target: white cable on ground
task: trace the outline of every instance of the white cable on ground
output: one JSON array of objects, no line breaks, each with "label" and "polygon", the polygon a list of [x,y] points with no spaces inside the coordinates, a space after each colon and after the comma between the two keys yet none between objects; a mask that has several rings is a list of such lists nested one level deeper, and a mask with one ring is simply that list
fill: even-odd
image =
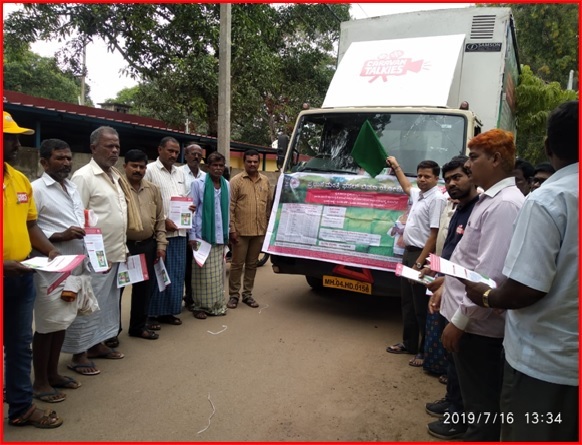
[{"label": "white cable on ground", "polygon": [[268,303],[266,306],[261,308],[258,313],[260,314],[262,310],[268,308],[269,307]]},{"label": "white cable on ground", "polygon": [[197,432],[199,433],[196,434],[200,434],[205,431],[210,427],[211,419],[214,415],[216,410],[214,405],[211,399],[210,398],[210,394],[208,394],[208,399],[212,407],[213,411],[208,420],[208,425],[203,429]]},{"label": "white cable on ground", "polygon": [[227,331],[227,327],[226,325],[222,325],[222,327],[225,328],[220,331],[216,332],[206,331],[209,333],[213,335],[217,335],[225,331],[226,329]]}]

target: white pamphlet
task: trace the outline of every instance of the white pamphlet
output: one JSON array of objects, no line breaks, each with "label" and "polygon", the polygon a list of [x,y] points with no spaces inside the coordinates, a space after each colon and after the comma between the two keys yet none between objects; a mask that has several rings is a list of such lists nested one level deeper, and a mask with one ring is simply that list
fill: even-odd
[{"label": "white pamphlet", "polygon": [[425,284],[431,283],[435,278],[431,276],[425,275],[421,278],[419,278],[420,272],[414,269],[400,263],[396,265],[395,276],[401,276],[420,283]]},{"label": "white pamphlet", "polygon": [[60,255],[51,260],[47,257],[33,257],[20,263],[34,269],[46,272],[56,272],[61,273],[66,272],[70,272],[83,262],[85,255]]},{"label": "white pamphlet", "polygon": [[172,196],[170,199],[169,219],[172,220],[179,229],[191,229],[193,221],[193,212],[189,208],[193,203],[193,199],[186,197],[182,197]]},{"label": "white pamphlet", "polygon": [[85,234],[84,240],[90,262],[95,272],[103,272],[108,271],[109,267],[105,252],[103,238],[101,229],[97,228],[85,228]]},{"label": "white pamphlet", "polygon": [[159,291],[162,293],[171,282],[165,266],[164,262],[161,257],[154,265],[154,269],[158,285]]},{"label": "white pamphlet", "polygon": [[144,281],[149,279],[147,268],[146,259],[144,254],[129,256],[126,263],[120,263],[117,275],[117,288],[121,288],[131,284]]},{"label": "white pamphlet", "polygon": [[201,239],[195,239],[196,243],[195,247],[193,249],[193,256],[198,266],[202,267],[207,259],[210,253],[212,245],[209,243]]},{"label": "white pamphlet", "polygon": [[476,272],[467,269],[461,266],[443,258],[431,253],[429,256],[430,269],[440,273],[475,282],[482,282],[488,285],[492,288],[496,288],[496,284],[495,281]]}]

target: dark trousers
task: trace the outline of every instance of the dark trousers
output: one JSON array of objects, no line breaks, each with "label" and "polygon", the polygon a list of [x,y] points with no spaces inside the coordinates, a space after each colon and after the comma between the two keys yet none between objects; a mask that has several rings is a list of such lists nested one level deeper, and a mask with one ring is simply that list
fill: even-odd
[{"label": "dark trousers", "polygon": [[[188,242],[187,242],[186,249],[186,262],[185,277],[184,281],[185,285],[185,293],[184,300],[187,306],[191,305],[193,304],[192,291],[192,270],[193,254],[192,249]],[[189,235],[187,235],[187,241],[189,241]]]},{"label": "dark trousers", "polygon": [[[412,282],[405,278],[401,278],[401,306],[403,322],[403,344],[409,352],[415,354],[424,352],[426,328],[427,309],[429,297],[426,294],[426,287],[422,284]],[[403,265],[410,267],[414,265],[422,249],[411,247],[407,247],[404,252],[402,261]]]},{"label": "dark trousers", "polygon": [[475,415],[475,422],[470,422],[463,438],[464,441],[478,442],[483,441],[499,441],[501,427],[500,414],[500,396],[503,372],[502,363],[502,338],[493,338],[469,333],[465,333],[461,338],[458,353],[453,353],[466,414]]},{"label": "dark trousers", "polygon": [[139,242],[127,240],[127,245],[131,255],[135,255],[144,254],[148,273],[149,279],[132,285],[130,320],[128,333],[131,335],[140,335],[146,328],[146,323],[147,319],[152,286],[157,285],[154,268],[154,262],[156,258],[157,243],[155,239],[150,239]]},{"label": "dark trousers", "polygon": [[501,412],[513,414],[513,423],[504,422],[501,428],[501,438],[502,442],[511,441],[529,442],[540,441],[552,443],[557,442],[579,442],[579,387],[550,383],[533,378],[514,369],[505,361],[504,374],[501,398]]},{"label": "dark trousers", "polygon": [[31,344],[33,337],[32,325],[35,296],[33,281],[33,273],[16,276],[4,276],[3,291],[3,325],[4,347],[4,374],[6,394],[6,400],[9,406],[8,416],[11,421],[24,414],[31,407],[33,391],[31,380],[32,356]]},{"label": "dark trousers", "polygon": [[[449,410],[451,413],[455,412],[459,413],[464,411],[464,407],[460,385],[454,359],[453,354],[447,351],[445,353],[448,361],[447,368],[447,377],[446,394],[445,398],[450,403]],[[448,322],[440,313],[439,316],[443,318],[445,326]]]}]

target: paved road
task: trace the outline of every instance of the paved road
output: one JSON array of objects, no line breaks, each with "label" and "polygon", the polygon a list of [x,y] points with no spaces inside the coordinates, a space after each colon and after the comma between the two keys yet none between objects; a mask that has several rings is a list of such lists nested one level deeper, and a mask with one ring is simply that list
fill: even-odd
[{"label": "paved road", "polygon": [[[64,426],[54,430],[9,427],[4,421],[4,441],[78,442],[115,441],[420,441],[430,440],[425,425],[431,418],[424,413],[424,403],[442,397],[445,388],[435,378],[407,365],[410,356],[386,354],[386,342],[399,340],[401,330],[398,299],[388,300],[363,295],[332,292],[320,294],[311,291],[302,276],[276,276],[267,264],[258,272],[255,297],[262,307],[253,309],[241,304],[225,316],[198,320],[184,310],[182,326],[164,326],[157,342],[131,338],[123,331],[119,349],[127,356],[121,360],[99,360],[100,376],[77,376],[84,386],[76,390],[67,390],[68,400],[53,406],[65,420]],[[62,373],[72,375],[65,367],[70,357],[63,354],[61,361]],[[124,321],[127,326],[128,301],[124,301]]]}]

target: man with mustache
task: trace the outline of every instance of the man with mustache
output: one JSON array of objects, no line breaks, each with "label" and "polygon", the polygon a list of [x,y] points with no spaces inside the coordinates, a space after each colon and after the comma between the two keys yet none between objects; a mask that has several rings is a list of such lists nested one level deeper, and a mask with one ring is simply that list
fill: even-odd
[{"label": "man with mustache", "polygon": [[23,426],[29,425],[39,428],[57,428],[64,422],[54,411],[37,408],[33,402],[33,390],[30,378],[31,368],[31,352],[33,313],[35,294],[33,282],[33,270],[19,263],[27,258],[33,247],[52,259],[60,254],[37,225],[37,213],[31,185],[26,176],[11,166],[16,161],[20,146],[19,135],[33,135],[35,130],[19,127],[8,112],[3,112],[3,278],[3,326],[5,401],[8,405],[8,425]]},{"label": "man with mustache", "polygon": [[73,174],[72,180],[78,188],[84,208],[92,210],[98,218],[96,227],[102,230],[105,254],[110,265],[109,270],[103,273],[92,273],[92,287],[100,308],[99,311],[77,318],[67,330],[62,352],[73,353],[73,359],[67,367],[83,375],[95,375],[100,373],[91,358],[120,359],[125,355],[102,343],[118,334],[120,316],[119,293],[116,284],[116,279],[119,263],[127,261],[126,233],[128,225],[128,207],[126,196],[120,183],[121,177],[114,167],[119,158],[120,150],[119,136],[116,130],[103,125],[90,134],[91,161]]},{"label": "man with mustache", "polygon": [[[43,175],[32,183],[35,202],[39,216],[38,225],[48,238],[64,255],[82,255],[86,253],[83,241],[85,234],[84,227],[84,210],[78,190],[74,183],[68,179],[72,165],[72,152],[67,142],[57,139],[43,140],[39,151],[41,164],[44,169]],[[77,316],[77,301],[66,301],[61,298],[65,283],[50,292],[46,292],[49,285],[43,274],[35,274],[34,281],[38,297],[35,302],[35,331],[33,339],[33,359],[35,379],[33,385],[34,397],[46,402],[53,403],[65,400],[66,395],[57,388],[76,389],[82,385],[72,378],[58,374],[58,362],[66,331]],[[70,275],[76,277],[84,275],[88,277],[88,270],[80,264]]]},{"label": "man with mustache", "polygon": [[[156,285],[152,290],[152,295],[149,307],[149,330],[160,330],[160,323],[175,325],[181,325],[182,321],[176,315],[181,313],[184,288],[185,265],[187,250],[186,229],[178,229],[175,223],[168,217],[170,209],[170,202],[172,197],[185,197],[189,195],[189,191],[186,187],[186,179],[183,170],[174,165],[180,153],[180,145],[174,137],[163,137],[158,147],[158,157],[156,161],[149,164],[145,175],[145,179],[157,185],[161,191],[164,209],[166,232],[166,237],[168,241],[165,264],[171,283],[164,291],[160,292]],[[193,255],[190,250],[189,255]]]},{"label": "man with mustache", "polygon": [[165,221],[162,198],[159,188],[155,184],[143,179],[147,168],[147,154],[140,150],[134,149],[126,152],[124,167],[126,178],[131,187],[131,191],[139,204],[143,230],[139,231],[133,230],[127,230],[127,245],[131,255],[145,254],[149,279],[132,285],[132,292],[129,331],[129,336],[152,340],[158,339],[159,335],[154,331],[147,329],[146,325],[152,288],[156,285],[154,265],[160,258],[164,260],[167,246]]},{"label": "man with mustache", "polygon": [[[192,143],[185,147],[184,152],[184,158],[187,163],[178,168],[184,171],[186,189],[190,192],[192,182],[196,179],[204,179],[206,174],[200,167],[200,163],[203,158],[203,149],[198,144]],[[192,264],[193,256],[189,245],[187,245],[185,276],[184,280],[185,288],[184,302],[186,308],[191,310],[193,304],[192,291]]]},{"label": "man with mustache", "polygon": [[[387,165],[391,168],[403,190],[410,198],[412,203],[404,230],[403,237],[406,246],[403,256],[402,264],[418,271],[422,270],[430,253],[434,252],[440,224],[440,217],[446,203],[446,199],[437,186],[440,168],[436,162],[429,160],[422,161],[417,167],[417,187],[413,187],[394,156],[389,156],[386,160]],[[411,282],[407,279],[401,278],[401,305],[403,324],[403,341],[387,347],[385,351],[395,354],[415,354],[414,358],[409,361],[409,366],[422,367],[424,360],[424,348],[426,329],[427,303],[426,289],[424,285]]]}]

